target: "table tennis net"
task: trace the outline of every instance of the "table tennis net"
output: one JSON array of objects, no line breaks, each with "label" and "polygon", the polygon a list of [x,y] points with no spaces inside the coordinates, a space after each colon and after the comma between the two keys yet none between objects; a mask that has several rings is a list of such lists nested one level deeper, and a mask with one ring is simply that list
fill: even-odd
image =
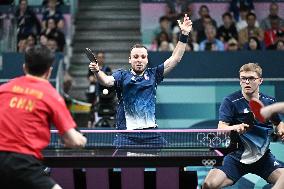
[{"label": "table tennis net", "polygon": [[[84,130],[80,131],[87,137],[87,143],[85,148],[131,148],[135,149],[140,148],[195,148],[226,148],[230,147],[231,143],[231,132],[227,130],[220,130],[210,129],[212,130],[204,129],[195,130],[191,129],[174,129],[170,130],[136,130],[132,131],[120,130]],[[55,129],[51,133],[51,140],[48,148],[65,148],[62,140]]]}]

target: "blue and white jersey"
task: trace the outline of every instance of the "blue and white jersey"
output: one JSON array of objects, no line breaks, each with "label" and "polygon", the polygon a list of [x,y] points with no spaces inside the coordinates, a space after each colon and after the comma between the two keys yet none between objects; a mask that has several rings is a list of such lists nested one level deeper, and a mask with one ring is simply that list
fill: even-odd
[{"label": "blue and white jersey", "polygon": [[[231,156],[237,160],[245,164],[250,164],[255,162],[259,160],[269,148],[270,140],[270,136],[273,132],[273,126],[271,122],[263,123],[256,121],[253,127],[246,132],[238,136],[239,148],[235,151],[229,154]],[[241,91],[238,91],[224,98],[219,110],[219,120],[233,125],[242,123],[246,123],[247,115],[251,111],[249,107],[249,103],[242,95]],[[275,103],[275,98],[265,95],[260,93],[260,97],[259,99],[265,106],[270,104]],[[275,122],[279,122],[280,124],[280,119],[278,115],[273,118]]]},{"label": "blue and white jersey", "polygon": [[117,129],[128,129],[126,130],[140,129],[152,127],[156,127],[155,109],[156,99],[156,92],[157,86],[163,79],[164,67],[164,63],[158,66],[153,68],[147,68],[142,76],[135,75],[129,70],[118,71],[112,74],[115,79],[115,86],[119,102],[117,109]]}]

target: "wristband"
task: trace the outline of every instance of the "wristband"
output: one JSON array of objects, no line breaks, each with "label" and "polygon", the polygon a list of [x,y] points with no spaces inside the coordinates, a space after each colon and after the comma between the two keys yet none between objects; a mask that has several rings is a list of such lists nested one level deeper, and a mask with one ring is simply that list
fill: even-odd
[{"label": "wristband", "polygon": [[179,41],[183,43],[187,43],[188,37],[188,35],[180,34],[179,39]]}]

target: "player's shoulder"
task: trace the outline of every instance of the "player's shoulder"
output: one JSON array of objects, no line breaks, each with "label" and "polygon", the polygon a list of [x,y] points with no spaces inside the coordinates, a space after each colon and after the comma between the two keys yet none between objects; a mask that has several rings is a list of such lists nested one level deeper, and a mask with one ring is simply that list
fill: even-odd
[{"label": "player's shoulder", "polygon": [[113,73],[118,74],[126,74],[130,72],[130,70],[126,69],[119,68],[121,69],[114,70]]},{"label": "player's shoulder", "polygon": [[262,93],[260,93],[260,100],[266,104],[271,104],[276,102],[276,98]]},{"label": "player's shoulder", "polygon": [[236,102],[242,100],[244,98],[240,90],[235,92],[234,92],[225,97],[225,100],[227,100],[231,102]]},{"label": "player's shoulder", "polygon": [[157,69],[164,69],[164,63],[157,65],[153,67],[148,67],[147,70],[149,72],[154,72],[152,73],[156,72]]},{"label": "player's shoulder", "polygon": [[14,85],[18,83],[21,83],[22,81],[25,77],[23,76],[19,76],[21,77],[17,77],[12,79],[7,82],[0,85],[0,89],[3,89],[8,87],[9,89],[9,87]]}]

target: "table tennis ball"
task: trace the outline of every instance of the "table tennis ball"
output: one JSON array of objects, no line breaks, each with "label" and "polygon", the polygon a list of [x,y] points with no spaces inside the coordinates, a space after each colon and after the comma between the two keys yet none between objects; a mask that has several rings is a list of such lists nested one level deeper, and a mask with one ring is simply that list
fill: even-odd
[{"label": "table tennis ball", "polygon": [[109,91],[107,90],[109,89],[103,89],[103,91],[102,91],[104,95],[107,95]]}]

